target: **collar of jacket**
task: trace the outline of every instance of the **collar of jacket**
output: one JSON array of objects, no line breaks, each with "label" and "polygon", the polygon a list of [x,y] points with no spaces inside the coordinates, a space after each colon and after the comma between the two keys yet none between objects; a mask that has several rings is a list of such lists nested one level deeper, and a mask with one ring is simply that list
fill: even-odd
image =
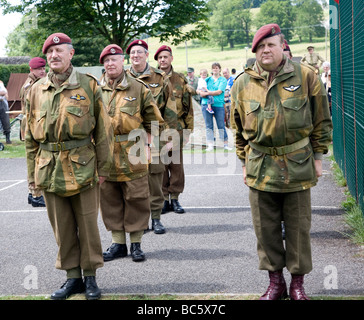
[{"label": "collar of jacket", "polygon": [[[272,82],[272,84],[276,83],[277,81],[281,81],[286,79],[291,76],[292,76],[292,74],[295,70],[293,62],[285,56],[283,54],[283,59],[285,59],[285,62],[283,67],[278,74],[277,74]],[[259,79],[265,80],[265,78],[260,75],[259,74],[255,69],[256,69],[256,61],[255,64],[245,69],[245,73],[249,75],[254,78]]]},{"label": "collar of jacket", "polygon": [[[70,89],[74,89],[79,87],[80,85],[79,74],[74,67],[69,77],[62,85],[59,89],[61,89],[61,90],[65,88]],[[43,90],[47,90],[50,88],[55,88],[54,84],[50,81],[48,74],[46,74],[48,75],[40,80],[40,84]]]},{"label": "collar of jacket", "polygon": [[[121,82],[117,85],[115,89],[120,90],[125,90],[130,87],[130,82],[129,77],[130,77],[123,69],[124,76]],[[102,77],[100,80],[100,85],[104,91],[105,90],[113,91],[113,87],[112,89],[107,82],[106,72],[102,76]]]}]

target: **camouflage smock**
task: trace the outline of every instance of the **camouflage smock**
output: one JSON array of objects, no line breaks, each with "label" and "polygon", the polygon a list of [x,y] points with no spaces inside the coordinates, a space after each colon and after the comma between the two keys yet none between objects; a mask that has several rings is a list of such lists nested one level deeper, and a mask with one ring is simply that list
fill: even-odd
[{"label": "camouflage smock", "polygon": [[232,101],[231,117],[232,121],[232,127],[235,131],[235,138],[238,158],[246,165],[246,177],[247,185],[258,190],[273,192],[291,192],[303,190],[314,186],[317,182],[314,159],[320,159],[323,153],[327,153],[329,144],[332,138],[332,126],[326,93],[323,84],[314,72],[313,68],[293,62],[285,57],[285,64],[269,86],[264,78],[257,73],[254,68],[247,68],[243,74],[236,78],[231,91]]},{"label": "camouflage smock", "polygon": [[[113,90],[107,83],[107,77],[103,76],[100,82],[101,88],[107,111],[112,123],[115,138],[114,149],[114,160],[108,181],[130,181],[147,175],[148,171],[148,162],[144,148],[146,144],[146,133],[155,132],[152,128],[152,125],[158,125],[156,132],[159,131],[159,127],[163,126],[164,121],[149,89],[143,82],[130,76],[125,71],[123,79]],[[140,140],[139,147],[136,145]],[[130,153],[132,147],[134,152]],[[143,141],[138,139],[144,139]]]},{"label": "camouflage smock", "polygon": [[[176,102],[177,113],[178,119],[178,125],[177,129],[179,132],[182,139],[183,137],[183,130],[188,128],[189,132],[188,135],[193,131],[194,127],[193,105],[192,102],[192,88],[188,84],[187,79],[181,74],[173,71],[173,67],[167,76],[172,84],[173,92]],[[182,148],[182,142],[181,145]]]},{"label": "camouflage smock", "polygon": [[[164,120],[164,127],[161,129],[173,129],[177,130],[178,125],[177,118],[177,111],[175,98],[173,94],[173,89],[171,84],[164,72],[151,66],[147,63],[147,68],[142,74],[138,74],[131,68],[128,69],[127,72],[134,77],[139,79],[146,83],[151,91],[157,105]],[[158,141],[158,142],[154,139],[153,143],[153,147],[151,151],[153,157],[159,156],[159,152],[165,145],[166,141]],[[159,148],[155,147],[159,144]]]},{"label": "camouflage smock", "polygon": [[[95,78],[89,75],[82,74],[74,70],[68,78],[57,90],[47,76],[41,79],[34,84],[28,94],[26,103],[27,115],[27,122],[25,142],[27,154],[28,180],[47,192],[53,192],[62,196],[70,196],[93,186],[98,180],[98,176],[108,176],[112,162],[113,144],[113,136],[111,123],[103,103],[101,91]],[[56,151],[46,150],[50,148]]]}]

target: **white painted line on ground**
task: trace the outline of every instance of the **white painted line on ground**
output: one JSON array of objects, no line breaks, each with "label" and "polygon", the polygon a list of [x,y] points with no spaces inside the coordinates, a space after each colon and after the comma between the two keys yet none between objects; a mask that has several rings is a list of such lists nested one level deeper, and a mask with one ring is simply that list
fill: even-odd
[{"label": "white painted line on ground", "polygon": [[19,184],[28,181],[26,180],[3,180],[5,181],[0,181],[0,183],[7,183],[16,181],[16,182],[12,184],[7,186],[0,189],[0,192],[7,189],[11,188]]}]

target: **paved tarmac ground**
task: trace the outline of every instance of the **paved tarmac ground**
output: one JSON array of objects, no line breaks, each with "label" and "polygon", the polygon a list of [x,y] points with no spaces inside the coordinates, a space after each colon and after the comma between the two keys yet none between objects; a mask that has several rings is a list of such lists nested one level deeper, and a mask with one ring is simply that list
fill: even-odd
[{"label": "paved tarmac ground", "polygon": [[[258,270],[258,261],[256,251],[256,242],[248,199],[248,188],[243,184],[241,167],[234,151],[226,152],[219,151],[206,153],[198,151],[184,153],[186,178],[185,192],[180,196],[180,203],[187,209],[185,214],[168,213],[162,216],[162,221],[167,229],[167,234],[159,235],[149,232],[143,236],[142,246],[147,258],[145,262],[134,263],[130,256],[107,263],[97,271],[97,281],[104,294],[240,294],[263,294],[268,284],[267,272]],[[45,208],[34,208],[27,204],[26,159],[0,159],[0,295],[49,295],[65,281],[65,272],[54,269],[57,248]],[[363,248],[354,245],[340,233],[347,229],[342,220],[343,211],[339,206],[345,198],[342,188],[337,187],[333,179],[329,161],[325,159],[323,176],[312,190],[312,249],[314,270],[306,277],[305,286],[308,296],[364,295]],[[104,251],[111,243],[111,234],[107,232],[100,217],[98,222]],[[289,274],[285,274],[289,283]]]}]

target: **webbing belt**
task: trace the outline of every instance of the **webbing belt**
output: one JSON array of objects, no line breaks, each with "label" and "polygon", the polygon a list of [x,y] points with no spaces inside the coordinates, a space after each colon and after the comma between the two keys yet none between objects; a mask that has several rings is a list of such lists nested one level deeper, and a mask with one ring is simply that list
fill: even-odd
[{"label": "webbing belt", "polygon": [[283,155],[295,151],[304,147],[310,142],[309,137],[307,137],[294,143],[289,145],[277,147],[268,147],[257,144],[250,141],[249,140],[249,145],[254,149],[261,152],[271,155]]},{"label": "webbing belt", "polygon": [[57,142],[54,142],[40,143],[40,147],[41,149],[54,152],[68,150],[87,145],[91,143],[91,139],[92,138],[88,137],[87,138],[80,140],[73,140]]}]

